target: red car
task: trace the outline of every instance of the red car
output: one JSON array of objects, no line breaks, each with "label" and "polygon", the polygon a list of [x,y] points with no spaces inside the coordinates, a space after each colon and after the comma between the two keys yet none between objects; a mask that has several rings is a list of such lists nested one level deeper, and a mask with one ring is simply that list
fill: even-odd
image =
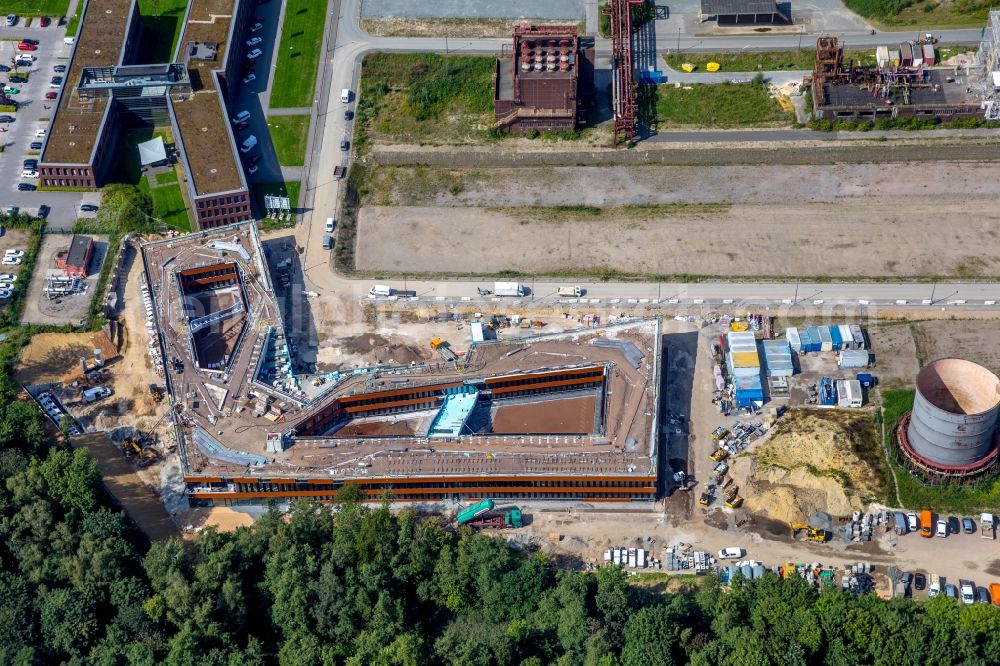
[{"label": "red car", "polygon": [[47,27],[51,24],[51,20],[49,16],[45,16],[41,17],[40,22],[41,27]]},{"label": "red car", "polygon": [[37,46],[26,42],[19,42],[17,49],[23,51],[33,51],[37,50]]},{"label": "red car", "polygon": [[53,100],[57,98],[58,94],[55,92],[47,92],[45,95],[45,99],[48,100]]}]

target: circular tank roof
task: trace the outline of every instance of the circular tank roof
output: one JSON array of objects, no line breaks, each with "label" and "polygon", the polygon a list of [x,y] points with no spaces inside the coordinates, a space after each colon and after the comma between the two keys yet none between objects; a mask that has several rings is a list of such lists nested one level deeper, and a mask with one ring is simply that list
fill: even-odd
[{"label": "circular tank roof", "polygon": [[936,407],[949,413],[970,415],[984,413],[996,407],[1000,402],[1000,379],[988,369],[968,360],[953,358],[938,359],[922,368],[917,378],[917,389],[926,400]]}]

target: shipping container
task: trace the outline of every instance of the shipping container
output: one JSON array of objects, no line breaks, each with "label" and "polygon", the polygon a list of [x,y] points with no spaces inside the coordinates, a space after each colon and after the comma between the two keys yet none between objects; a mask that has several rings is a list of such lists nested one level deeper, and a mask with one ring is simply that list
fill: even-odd
[{"label": "shipping container", "polygon": [[862,329],[860,325],[855,324],[851,326],[851,332],[858,349],[866,349],[867,347],[864,334]]},{"label": "shipping container", "polygon": [[765,364],[768,376],[775,377],[784,377],[791,376],[794,371],[793,361],[790,346],[786,340],[768,340],[763,343],[764,350]]},{"label": "shipping container", "polygon": [[894,66],[900,66],[900,51],[897,49],[889,49],[889,57],[890,63]]},{"label": "shipping container", "polygon": [[924,66],[929,67],[934,66],[936,62],[936,56],[934,46],[931,44],[925,44],[922,46],[923,60]]},{"label": "shipping container", "polygon": [[862,387],[867,388],[871,388],[875,385],[875,381],[873,375],[866,373],[860,373],[856,375],[856,379],[861,383]]},{"label": "shipping container", "polygon": [[828,326],[832,341],[832,350],[839,351],[843,349],[843,344],[844,342],[840,332],[839,327],[835,325]]},{"label": "shipping container", "polygon": [[737,376],[733,378],[735,398],[737,407],[745,407],[757,404],[762,404],[764,400],[763,388],[760,376]]},{"label": "shipping container", "polygon": [[888,47],[884,46],[878,46],[876,49],[876,56],[877,64],[880,69],[886,68],[889,64],[889,56]]},{"label": "shipping container", "polygon": [[820,347],[819,351],[833,351],[833,339],[829,326],[823,326],[818,328],[819,337],[820,343]]},{"label": "shipping container", "polygon": [[841,380],[837,382],[837,392],[838,406],[842,408],[854,408],[863,406],[863,393],[860,383],[856,380]]},{"label": "shipping container", "polygon": [[841,369],[851,369],[867,367],[870,362],[870,354],[865,350],[845,350],[840,352],[838,359],[838,364]]},{"label": "shipping container", "polygon": [[814,351],[813,347],[815,345],[811,330],[808,328],[798,330],[801,343],[801,347],[800,352],[810,352]]},{"label": "shipping container", "polygon": [[843,344],[842,349],[857,349],[857,346],[853,338],[850,325],[845,324],[838,326]]},{"label": "shipping container", "polygon": [[905,42],[900,44],[899,50],[900,54],[899,63],[901,67],[908,67],[912,66],[912,48],[909,42]]},{"label": "shipping container", "polygon": [[759,357],[756,352],[743,351],[741,352],[733,352],[732,357],[734,367],[750,367],[757,368],[760,366]]},{"label": "shipping container", "polygon": [[792,351],[797,353],[802,351],[802,345],[800,336],[797,328],[793,327],[786,330],[785,337]]}]

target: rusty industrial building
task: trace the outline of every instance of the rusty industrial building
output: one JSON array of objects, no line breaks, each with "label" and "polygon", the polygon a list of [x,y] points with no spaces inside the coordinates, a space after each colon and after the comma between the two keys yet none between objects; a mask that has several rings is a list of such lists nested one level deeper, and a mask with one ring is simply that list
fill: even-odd
[{"label": "rusty industrial building", "polygon": [[891,47],[877,47],[875,66],[844,61],[843,48],[836,37],[822,37],[818,39],[811,83],[815,119],[853,122],[905,117],[927,118],[939,121],[983,116],[985,92],[982,85],[983,75],[980,67],[957,72],[953,67],[936,67],[936,52],[933,45],[920,42],[907,42]]},{"label": "rusty industrial building", "polygon": [[660,321],[654,318],[548,334],[472,343],[466,354],[426,365],[368,368],[306,376],[294,373],[294,349],[287,339],[281,311],[254,224],[240,224],[142,245],[142,259],[152,306],[154,344],[165,374],[189,499],[197,505],[232,505],[302,497],[331,502],[345,485],[356,484],[373,501],[388,490],[395,501],[449,501],[481,498],[556,499],[614,502],[650,501],[656,498],[661,358]]},{"label": "rusty industrial building", "polygon": [[504,52],[497,61],[493,83],[494,95],[495,128],[508,132],[551,131],[573,130],[585,122],[586,110],[592,102],[594,93],[594,64],[595,50],[593,38],[580,37],[576,26],[536,26],[523,22],[515,26],[512,49],[504,48]]}]

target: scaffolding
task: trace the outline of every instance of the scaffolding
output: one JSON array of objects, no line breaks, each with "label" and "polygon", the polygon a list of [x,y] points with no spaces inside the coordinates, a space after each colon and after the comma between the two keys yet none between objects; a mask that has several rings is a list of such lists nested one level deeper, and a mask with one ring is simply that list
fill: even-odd
[{"label": "scaffolding", "polygon": [[1000,120],[1000,96],[998,92],[1000,88],[1000,10],[990,10],[981,43],[977,53],[976,63],[981,73],[977,88],[982,97],[982,105],[985,120]]}]

